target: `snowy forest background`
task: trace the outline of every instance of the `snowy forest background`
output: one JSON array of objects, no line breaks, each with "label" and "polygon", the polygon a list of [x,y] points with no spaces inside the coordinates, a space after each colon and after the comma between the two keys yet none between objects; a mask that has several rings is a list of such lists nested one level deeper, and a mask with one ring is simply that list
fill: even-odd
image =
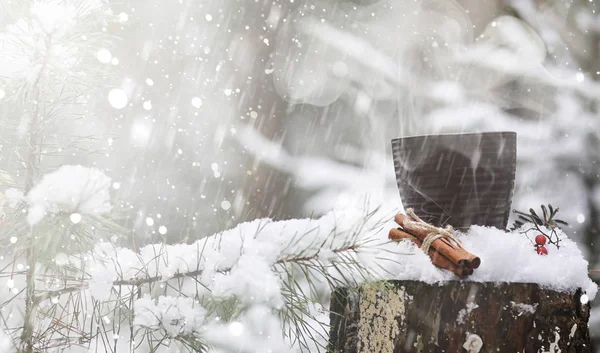
[{"label": "snowy forest background", "polygon": [[[390,141],[394,137],[447,132],[509,130],[518,132],[517,182],[513,206],[523,211],[547,202],[561,208],[561,217],[572,225],[565,231],[580,244],[592,268],[599,268],[600,178],[600,22],[595,1],[408,0],[220,1],[178,0],[0,0],[0,188],[3,204],[0,231],[0,305],[0,352],[134,352],[290,350],[319,351],[325,338],[319,319],[327,316],[325,305],[330,286],[363,277],[363,270],[378,261],[344,254],[357,246],[357,234],[381,226],[369,212],[322,220],[320,233],[309,242],[298,233],[313,231],[307,220],[287,225],[257,221],[227,233],[219,234],[243,222],[267,217],[277,220],[317,217],[367,200],[371,205],[400,202],[394,177]],[[590,326],[595,340],[600,340],[600,315],[594,309]],[[262,242],[248,234],[264,226],[268,234]]]}]

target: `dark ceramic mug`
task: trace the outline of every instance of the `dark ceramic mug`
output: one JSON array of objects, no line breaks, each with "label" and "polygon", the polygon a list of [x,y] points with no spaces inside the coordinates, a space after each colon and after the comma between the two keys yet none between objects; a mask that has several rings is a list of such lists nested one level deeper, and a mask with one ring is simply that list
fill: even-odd
[{"label": "dark ceramic mug", "polygon": [[480,133],[449,134],[418,136],[392,139],[392,149],[397,182],[404,208],[413,208],[416,214],[426,222],[439,226],[451,225],[458,229],[466,229],[473,225],[493,226],[502,229],[506,228],[510,211],[515,178],[516,160],[516,132],[484,132]]}]

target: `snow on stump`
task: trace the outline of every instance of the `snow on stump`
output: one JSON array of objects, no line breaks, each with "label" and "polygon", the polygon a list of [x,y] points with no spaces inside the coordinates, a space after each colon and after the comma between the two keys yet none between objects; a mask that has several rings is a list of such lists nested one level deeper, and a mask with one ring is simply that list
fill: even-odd
[{"label": "snow on stump", "polygon": [[590,339],[588,325],[590,309],[587,297],[581,290],[562,292],[543,288],[535,283],[505,283],[449,281],[442,284],[429,284],[418,281],[401,280],[377,282],[354,288],[340,288],[333,293],[331,303],[330,352],[356,353],[443,352],[447,353],[464,352],[474,353],[483,352],[590,352]]}]

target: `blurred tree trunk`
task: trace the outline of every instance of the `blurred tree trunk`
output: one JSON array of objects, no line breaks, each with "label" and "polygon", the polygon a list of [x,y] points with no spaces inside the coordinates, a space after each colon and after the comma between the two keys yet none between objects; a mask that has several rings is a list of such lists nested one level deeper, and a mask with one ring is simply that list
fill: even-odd
[{"label": "blurred tree trunk", "polygon": [[[285,119],[290,106],[277,92],[272,75],[267,73],[271,67],[271,59],[279,27],[287,14],[301,3],[269,0],[258,3],[246,17],[253,19],[253,25],[249,26],[251,30],[248,38],[254,50],[254,58],[248,58],[249,72],[250,79],[248,84],[249,90],[244,94],[238,107],[242,116],[252,109],[258,113],[255,120],[247,123],[265,138],[276,143],[281,143],[285,137]],[[253,156],[249,156],[244,168],[249,172],[243,181],[242,190],[242,197],[243,203],[237,212],[239,221],[244,221],[267,217],[275,219],[280,219],[295,215],[297,210],[286,195],[290,192],[293,181],[291,176],[262,163]],[[246,76],[239,79],[246,80]]]}]

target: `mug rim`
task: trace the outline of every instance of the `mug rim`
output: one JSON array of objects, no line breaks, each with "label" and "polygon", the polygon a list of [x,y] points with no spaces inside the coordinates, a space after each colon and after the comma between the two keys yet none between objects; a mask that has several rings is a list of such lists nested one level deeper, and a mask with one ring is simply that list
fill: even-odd
[{"label": "mug rim", "polygon": [[451,136],[470,136],[493,135],[510,135],[516,137],[517,133],[514,131],[484,131],[482,132],[476,132],[454,133],[428,134],[424,135],[417,135],[401,137],[394,138],[390,141],[393,143],[396,141],[410,139],[424,138],[428,137]]}]

